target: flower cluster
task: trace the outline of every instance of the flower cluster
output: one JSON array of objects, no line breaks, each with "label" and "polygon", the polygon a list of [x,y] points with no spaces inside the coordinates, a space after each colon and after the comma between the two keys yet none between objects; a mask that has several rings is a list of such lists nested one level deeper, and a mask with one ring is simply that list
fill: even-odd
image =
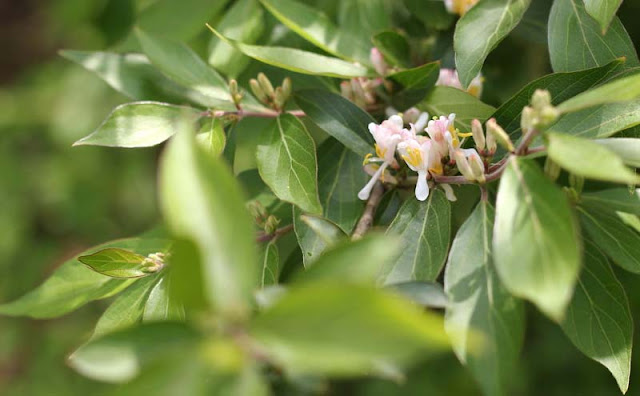
[{"label": "flower cluster", "polygon": [[[396,180],[392,175],[384,176],[389,169],[401,170],[401,166],[396,155],[404,162],[409,169],[417,173],[415,197],[422,202],[428,198],[432,180],[438,176],[460,172],[467,180],[482,183],[486,182],[485,173],[488,161],[495,152],[501,137],[495,138],[503,132],[493,119],[487,122],[487,135],[478,119],[472,122],[472,133],[461,133],[454,127],[455,115],[435,117],[429,121],[429,114],[413,108],[402,115],[394,114],[380,124],[370,123],[368,127],[375,141],[376,156],[368,155],[364,164],[379,163],[372,175],[371,179],[357,195],[362,200],[368,199],[372,189],[378,179],[387,180]],[[476,148],[462,148],[460,139],[473,136]],[[438,184],[445,192],[449,200],[455,201],[456,198],[451,187],[447,184]]]}]

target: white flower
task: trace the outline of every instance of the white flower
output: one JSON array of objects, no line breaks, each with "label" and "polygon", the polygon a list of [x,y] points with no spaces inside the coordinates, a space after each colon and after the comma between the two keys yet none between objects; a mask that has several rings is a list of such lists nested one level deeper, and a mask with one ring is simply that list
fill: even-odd
[{"label": "white flower", "polygon": [[[436,85],[441,86],[447,86],[456,88],[464,91],[457,72],[455,69],[448,69],[444,68],[440,69],[440,73]],[[480,97],[482,91],[484,78],[482,76],[480,72],[470,83],[466,91],[467,92],[476,97]]]},{"label": "white flower", "polygon": [[417,136],[413,139],[406,140],[398,144],[398,150],[404,160],[410,168],[418,173],[418,179],[415,190],[416,198],[421,201],[426,200],[429,195],[429,189],[427,180],[428,172],[429,174],[430,162],[431,140],[423,136]]},{"label": "white flower", "polygon": [[434,150],[442,157],[449,156],[449,152],[455,149],[459,144],[454,126],[455,114],[451,113],[448,117],[442,116],[436,119],[429,121],[426,130],[433,142]]}]

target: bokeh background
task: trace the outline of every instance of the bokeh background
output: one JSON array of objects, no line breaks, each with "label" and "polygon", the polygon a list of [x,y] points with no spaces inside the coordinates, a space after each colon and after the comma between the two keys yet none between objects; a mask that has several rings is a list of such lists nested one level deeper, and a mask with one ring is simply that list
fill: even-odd
[{"label": "bokeh background", "polygon": [[[113,47],[126,38],[135,22],[136,11],[155,0],[0,0],[0,303],[14,299],[37,285],[62,262],[85,248],[107,240],[134,235],[155,225],[159,220],[155,190],[158,149],[131,150],[88,147],[71,148],[71,143],[92,131],[115,105],[129,101],[90,73],[58,56],[59,49],[103,50]],[[97,302],[56,320],[39,320],[0,318],[0,395],[90,395],[109,390],[108,386],[83,378],[64,365],[67,354],[87,339],[106,302]],[[529,309],[526,342],[516,380],[516,395],[616,395],[617,387],[607,371],[575,350],[559,329],[533,310]],[[497,105],[531,79],[550,72],[543,36],[535,46],[517,37],[545,30],[543,26],[521,27],[489,57],[485,70],[487,78],[485,100]],[[402,388],[392,383],[374,380],[336,383],[332,393],[364,395],[478,395],[474,382],[450,353],[415,368]],[[626,0],[618,13],[637,46],[640,42],[640,0]],[[640,277],[626,273],[618,273],[629,294],[637,324],[640,317]],[[629,395],[640,395],[640,352],[635,352]],[[209,35],[204,28],[189,41],[204,56]],[[313,1],[330,12],[335,8],[335,0]]]}]

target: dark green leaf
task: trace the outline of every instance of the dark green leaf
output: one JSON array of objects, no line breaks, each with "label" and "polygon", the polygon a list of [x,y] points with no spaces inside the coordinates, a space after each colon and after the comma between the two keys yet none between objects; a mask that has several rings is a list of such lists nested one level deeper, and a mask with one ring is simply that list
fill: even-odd
[{"label": "dark green leaf", "polygon": [[516,26],[520,21],[532,0],[484,0],[471,8],[457,23],[454,38],[454,45],[456,56],[456,66],[462,86],[466,88],[480,71],[487,56]]},{"label": "dark green leaf", "polygon": [[623,0],[584,0],[586,12],[594,18],[600,24],[603,33],[605,33],[613,19],[622,1]]},{"label": "dark green leaf", "polygon": [[605,147],[593,141],[558,133],[547,133],[546,136],[548,140],[548,156],[559,165],[574,174],[588,178],[599,180],[631,184],[636,184],[640,183],[640,176],[636,175],[631,169],[624,165],[623,160],[612,151]]},{"label": "dark green leaf", "polygon": [[640,192],[637,190],[632,190],[625,188],[617,188],[615,189],[609,189],[595,192],[583,193],[581,196],[581,201],[585,206],[598,208],[610,211],[621,211],[640,215]]},{"label": "dark green leaf", "polygon": [[137,278],[147,276],[150,272],[145,272],[142,265],[146,257],[127,250],[116,248],[107,248],[85,256],[80,256],[78,260],[93,270],[104,275],[116,278]]},{"label": "dark green leaf", "polygon": [[[460,361],[467,365],[487,395],[508,394],[507,388],[513,373],[513,368],[517,363],[524,336],[524,313],[522,303],[510,295],[499,280],[493,262],[491,248],[491,241],[493,233],[494,209],[487,202],[481,202],[460,229],[454,240],[445,273],[444,284],[450,302],[446,309],[445,327],[453,342],[454,350]],[[468,341],[470,336],[481,336],[484,342],[478,350],[469,349]]]},{"label": "dark green leaf", "polygon": [[404,0],[404,4],[411,13],[423,23],[427,27],[439,30],[449,30],[455,19],[455,15],[450,13],[447,11],[443,1],[439,0]]},{"label": "dark green leaf", "polygon": [[403,111],[422,101],[430,90],[435,84],[439,76],[440,62],[432,62],[418,67],[390,74],[388,78],[398,83],[402,88],[392,96],[392,103],[398,110]]},{"label": "dark green leaf", "polygon": [[497,195],[496,208],[496,219],[493,240],[493,251],[496,268],[502,282],[512,294],[529,300],[536,304],[541,311],[557,321],[561,320],[567,305],[570,300],[580,267],[580,248],[577,229],[566,195],[549,180],[532,160],[517,158],[511,158],[501,180]]},{"label": "dark green leaf", "polygon": [[277,284],[278,282],[280,271],[280,259],[277,245],[275,240],[272,240],[264,246],[262,254],[262,269],[260,286],[264,288],[264,287]]},{"label": "dark green leaf", "polygon": [[445,308],[448,303],[448,299],[441,285],[435,282],[431,282],[409,281],[387,285],[389,289],[395,291],[414,302],[422,306],[432,308]]},{"label": "dark green leaf", "polygon": [[475,118],[482,120],[486,120],[495,112],[495,108],[484,103],[472,95],[456,88],[444,86],[436,86],[428,95],[421,105],[434,116],[447,115],[451,113],[456,113],[455,125],[462,131],[471,131],[471,121]]},{"label": "dark green leaf", "polygon": [[162,143],[175,133],[175,124],[178,119],[184,116],[194,118],[199,114],[196,110],[189,107],[179,106],[156,102],[133,102],[116,107],[96,130],[91,134],[75,142],[73,146],[84,145],[90,145],[133,148],[138,147],[149,147]]},{"label": "dark green leaf", "polygon": [[348,100],[337,94],[320,90],[304,90],[298,92],[294,95],[296,103],[315,124],[357,154],[363,157],[373,151],[373,139],[368,129],[368,124],[375,121],[370,115]]},{"label": "dark green leaf", "polygon": [[549,20],[549,49],[553,70],[557,72],[565,72],[586,69],[604,65],[620,57],[626,57],[626,67],[639,66],[638,58],[631,39],[618,18],[614,18],[607,33],[603,35],[602,30],[598,23],[587,14],[582,0],[556,0],[552,7]]},{"label": "dark green leaf", "polygon": [[562,328],[565,333],[579,350],[589,357],[603,364],[614,376],[622,393],[626,393],[629,383],[632,345],[633,337],[633,321],[625,291],[612,270],[607,259],[592,242],[587,241],[585,248],[585,263],[571,302],[568,307],[566,319],[562,323]]},{"label": "dark green leaf", "polygon": [[300,120],[289,114],[284,114],[279,116],[264,133],[263,139],[257,148],[256,158],[261,177],[278,198],[296,205],[305,211],[318,214],[323,211],[318,197],[317,178],[317,164],[315,143]]},{"label": "dark green leaf", "polygon": [[326,374],[340,376],[360,376],[385,364],[402,364],[424,357],[425,352],[438,350],[447,344],[441,319],[433,314],[425,313],[398,297],[370,287],[316,283],[291,289],[273,305],[258,315],[253,322],[250,332],[272,358],[293,374]]},{"label": "dark green leaf", "polygon": [[392,2],[385,0],[353,0],[338,2],[338,25],[347,35],[359,38],[359,42],[365,43],[367,50],[370,48],[370,41],[372,36],[381,31],[390,29],[392,27],[391,16],[394,10],[392,8]]},{"label": "dark green leaf", "polygon": [[375,47],[381,52],[385,59],[393,66],[410,67],[411,63],[410,54],[410,47],[406,38],[402,35],[394,31],[385,31],[379,33],[372,37],[372,41]]},{"label": "dark green leaf", "polygon": [[432,281],[436,279],[442,268],[447,256],[450,240],[450,230],[451,220],[450,205],[443,192],[439,190],[433,190],[426,201],[421,202],[411,197],[407,199],[386,232],[391,235],[398,235],[402,237],[403,247],[399,258],[385,266],[382,270],[380,281],[387,285],[393,283],[417,280],[422,281]]}]

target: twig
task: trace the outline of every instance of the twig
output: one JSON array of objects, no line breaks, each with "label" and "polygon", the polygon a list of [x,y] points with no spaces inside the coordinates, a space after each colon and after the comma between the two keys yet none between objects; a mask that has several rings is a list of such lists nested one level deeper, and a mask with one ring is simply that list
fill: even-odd
[{"label": "twig", "polygon": [[288,225],[280,228],[269,234],[263,232],[259,234],[257,238],[256,239],[257,242],[267,242],[272,240],[291,231],[293,228],[293,223]]},{"label": "twig", "polygon": [[[282,114],[278,112],[272,110],[262,111],[248,111],[244,110],[230,111],[223,111],[219,110],[215,111],[207,110],[209,111],[202,112],[201,116],[205,117],[218,118],[228,116],[233,116],[239,118],[249,117],[266,118],[275,118]],[[307,115],[301,110],[293,110],[284,113],[289,114],[298,117],[303,117]]]},{"label": "twig", "polygon": [[380,182],[376,182],[368,200],[364,211],[358,222],[352,235],[352,239],[355,240],[362,238],[367,231],[372,227],[376,210],[382,199],[384,188]]},{"label": "twig", "polygon": [[515,151],[516,156],[517,155],[523,155],[527,153],[528,146],[539,133],[540,132],[536,129],[530,129],[524,136],[522,140],[519,145]]}]

